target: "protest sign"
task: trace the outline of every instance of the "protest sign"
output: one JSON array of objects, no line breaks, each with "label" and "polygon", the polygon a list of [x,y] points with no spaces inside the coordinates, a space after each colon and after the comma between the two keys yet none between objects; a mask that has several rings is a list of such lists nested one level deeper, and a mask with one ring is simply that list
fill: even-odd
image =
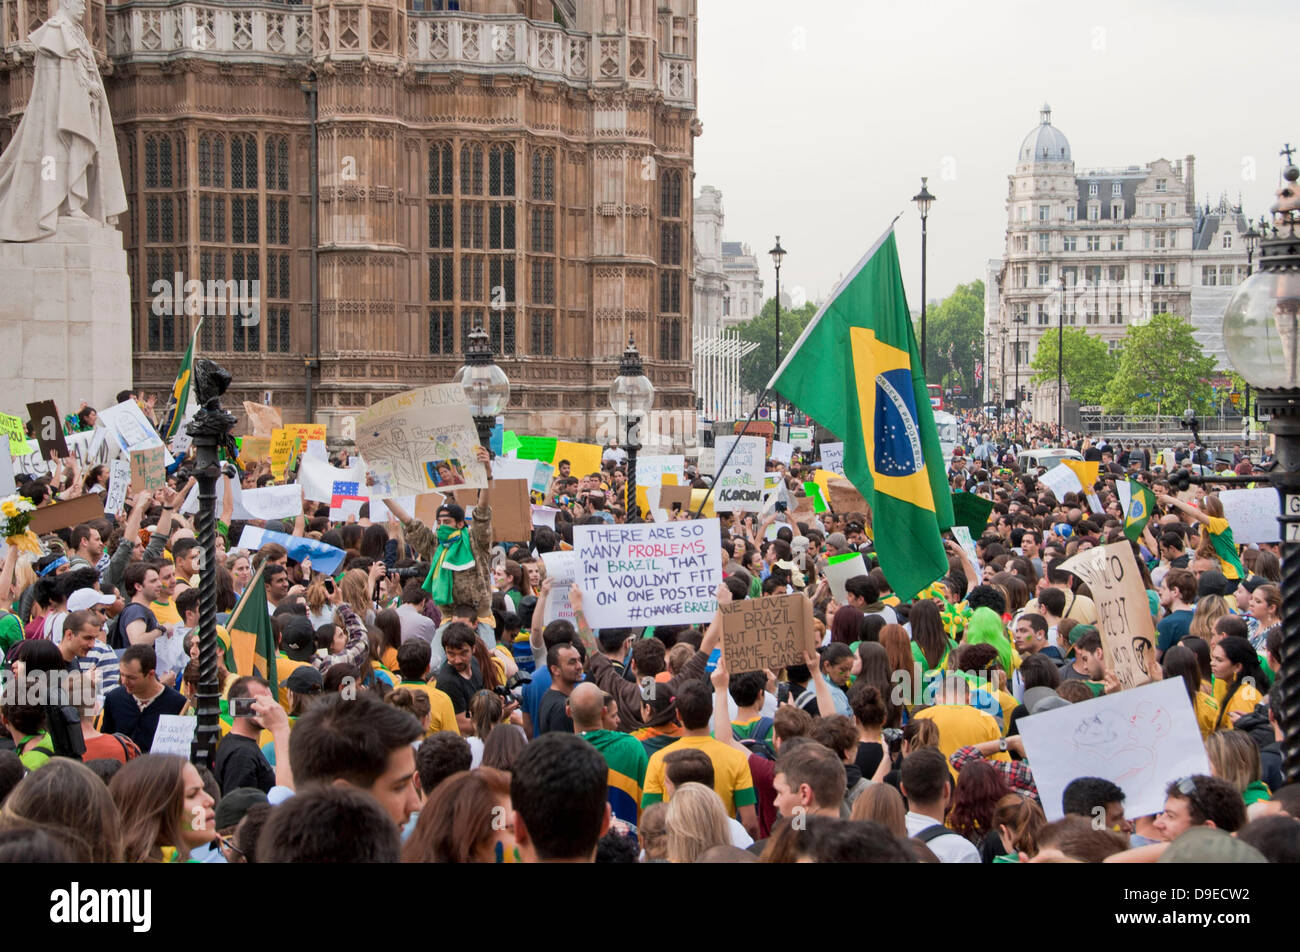
[{"label": "protest sign", "polygon": [[243,407],[251,429],[251,435],[257,437],[270,437],[275,430],[283,426],[280,411],[274,407],[247,401],[243,401]]},{"label": "protest sign", "polygon": [[536,465],[533,478],[530,485],[530,489],[535,492],[546,493],[554,476],[555,469],[552,464],[540,461],[536,461]]},{"label": "protest sign", "polygon": [[954,516],[954,526],[958,525],[965,526],[973,537],[981,536],[988,525],[989,517],[992,511],[993,501],[969,492],[951,493]]},{"label": "protest sign", "polygon": [[29,524],[30,531],[40,535],[62,528],[66,528],[101,518],[104,513],[104,504],[103,493],[89,493],[70,500],[41,508],[32,513]]},{"label": "protest sign", "polygon": [[811,451],[813,447],[814,431],[812,427],[792,427],[788,427],[788,434],[791,445],[797,449],[805,451]]},{"label": "protest sign", "polygon": [[160,715],[149,753],[153,755],[172,755],[190,758],[198,720],[197,716],[169,715]]},{"label": "protest sign", "polygon": [[351,468],[343,469],[331,466],[327,462],[305,457],[300,462],[297,477],[307,500],[329,503],[332,499],[334,483],[341,481],[365,483],[365,471],[360,460],[354,460]]},{"label": "protest sign", "polygon": [[[120,452],[127,453],[134,449],[165,445],[153,426],[135,401],[130,399],[116,405],[99,410],[97,421],[97,428],[104,428],[107,434],[113,438]],[[169,452],[164,455],[164,464],[170,466],[173,460]]]},{"label": "protest sign", "polygon": [[773,440],[770,457],[773,461],[788,465],[791,461],[794,447],[792,443]]},{"label": "protest sign", "polygon": [[486,468],[477,458],[479,443],[463,387],[458,384],[442,384],[417,389],[377,402],[356,417],[356,445],[371,469],[377,486],[382,493],[411,494],[437,490],[486,488],[488,481]]},{"label": "protest sign", "polygon": [[257,489],[243,490],[241,496],[242,505],[253,518],[261,520],[294,519],[303,512],[301,489],[297,484],[267,486]]},{"label": "protest sign", "polygon": [[728,672],[733,675],[745,672],[768,670],[778,672],[788,664],[802,664],[804,652],[816,652],[818,639],[813,625],[813,603],[801,594],[788,594],[736,601],[721,606],[723,629],[723,652]]},{"label": "protest sign", "polygon": [[444,494],[435,492],[421,493],[415,497],[415,508],[409,511],[418,520],[430,527],[435,527],[437,523],[437,512],[448,499]]},{"label": "protest sign", "polygon": [[870,509],[862,495],[852,483],[845,479],[832,479],[827,483],[828,499],[831,507],[836,513],[841,514],[852,512],[870,514]]},{"label": "protest sign", "polygon": [[246,468],[248,463],[260,460],[270,460],[271,438],[260,436],[246,436],[241,439],[239,447],[239,459]]},{"label": "protest sign", "polygon": [[555,455],[552,461],[558,469],[562,461],[567,460],[570,464],[570,475],[581,477],[601,472],[602,448],[596,445],[558,440],[556,444]]},{"label": "protest sign", "polygon": [[844,442],[820,443],[821,468],[843,476]]},{"label": "protest sign", "polygon": [[1168,784],[1185,776],[1211,774],[1197,722],[1183,678],[1172,678],[1018,719],[1019,730],[1047,819],[1056,820],[1063,817],[1062,796],[1066,785],[1080,777],[1098,777],[1118,784],[1125,793],[1124,812],[1130,818],[1162,812]]},{"label": "protest sign", "polygon": [[679,483],[684,480],[684,456],[680,455],[650,456],[638,457],[636,461],[636,482],[638,486],[660,486],[664,484],[664,475],[673,475]]},{"label": "protest sign", "polygon": [[303,454],[305,458],[310,458],[325,462],[328,462],[328,455],[326,443],[322,440],[311,439],[307,441]]},{"label": "protest sign", "polygon": [[1067,493],[1082,494],[1083,486],[1075,472],[1067,466],[1057,466],[1046,471],[1042,476],[1038,477],[1038,484],[1052,491],[1058,501],[1062,501]]},{"label": "protest sign", "polygon": [[[385,523],[391,518],[397,518],[389,509],[382,497],[376,495],[369,497],[369,518],[372,523]],[[403,508],[408,514],[413,515],[416,503],[416,496],[407,496],[403,497],[394,497],[394,502]]]},{"label": "protest sign", "polygon": [[63,428],[54,400],[48,400],[27,404],[27,408],[42,457],[50,460],[55,453],[61,459],[69,455],[63,432]]},{"label": "protest sign", "polygon": [[[527,483],[520,479],[493,479],[490,486],[487,503],[491,510],[491,531],[494,542],[526,542],[531,538],[532,522],[532,507]],[[479,499],[479,491],[466,490],[453,493],[455,500],[466,509],[467,515]]]},{"label": "protest sign", "polygon": [[1234,541],[1238,544],[1280,542],[1280,535],[1278,519],[1281,514],[1280,498],[1277,490],[1270,488],[1254,489],[1226,490],[1219,493],[1225,517],[1230,524]]},{"label": "protest sign", "polygon": [[148,447],[130,450],[131,492],[156,491],[166,487],[166,476],[164,459],[166,451],[162,445],[154,447]]},{"label": "protest sign", "polygon": [[565,552],[542,553],[541,557],[545,570],[545,576],[552,584],[546,600],[543,625],[559,620],[564,620],[576,624],[575,613],[570,601],[569,590],[576,578],[577,568],[577,554],[571,551]]},{"label": "protest sign", "polygon": [[524,479],[531,487],[538,463],[536,460],[516,459],[498,457],[491,462],[491,478],[496,479]]},{"label": "protest sign", "polygon": [[539,527],[543,526],[551,529],[555,529],[555,518],[559,511],[555,508],[533,505],[531,509],[532,523],[533,527]]},{"label": "protest sign", "polygon": [[975,572],[977,583],[982,583],[983,570],[978,559],[974,542],[969,527],[962,525],[954,525],[951,529],[951,533],[966,555]]},{"label": "protest sign", "polygon": [[27,439],[23,422],[20,417],[0,413],[0,434],[8,435],[10,452],[16,456],[25,455]]},{"label": "protest sign", "polygon": [[274,431],[271,438],[269,454],[272,473],[278,478],[283,478],[292,457],[297,439],[294,433],[286,428],[282,428]]},{"label": "protest sign", "polygon": [[869,574],[862,553],[850,553],[829,558],[824,573],[835,601],[840,605],[846,604],[847,596],[845,585],[848,579]]},{"label": "protest sign", "polygon": [[673,486],[669,485],[660,487],[659,502],[659,507],[663,509],[670,514],[676,511],[690,510],[692,505],[692,495],[694,491],[688,486]]},{"label": "protest sign", "polygon": [[1148,672],[1155,664],[1155,631],[1144,586],[1129,542],[1125,540],[1088,550],[1064,562],[1061,568],[1088,583],[1098,614],[1097,626],[1103,642],[1105,665],[1116,674],[1123,689],[1130,689],[1151,680]]},{"label": "protest sign", "polygon": [[106,513],[117,516],[123,512],[131,480],[131,470],[129,458],[119,457],[110,464],[110,477],[108,486],[105,496],[104,508]]},{"label": "protest sign", "polygon": [[305,557],[310,559],[313,570],[327,574],[333,574],[342,563],[346,555],[343,550],[306,537],[296,537],[285,533],[267,530],[246,525],[236,545],[252,551],[271,543],[277,543],[287,550],[289,559],[300,563]]},{"label": "protest sign", "polygon": [[319,423],[314,424],[284,424],[283,428],[295,436],[302,438],[304,448],[309,441],[319,441],[323,443],[326,439],[326,425]]},{"label": "protest sign", "polygon": [[715,447],[701,447],[699,450],[696,464],[698,472],[704,475],[714,475],[718,458]]},{"label": "protest sign", "polygon": [[715,592],[722,579],[719,523],[715,518],[657,524],[574,526],[574,545],[578,561],[578,581],[584,592],[584,613],[591,628],[684,624],[710,620],[717,609]]},{"label": "protest sign", "polygon": [[343,522],[350,516],[360,517],[361,506],[368,504],[369,495],[362,495],[359,482],[352,480],[341,480],[333,483],[331,487],[330,513],[329,517],[332,522]]},{"label": "protest sign", "polygon": [[715,452],[719,461],[726,461],[725,472],[717,473],[713,495],[713,504],[716,511],[721,512],[745,511],[757,512],[761,510],[764,482],[766,442],[762,437],[747,436],[743,437],[719,437],[715,445]]}]

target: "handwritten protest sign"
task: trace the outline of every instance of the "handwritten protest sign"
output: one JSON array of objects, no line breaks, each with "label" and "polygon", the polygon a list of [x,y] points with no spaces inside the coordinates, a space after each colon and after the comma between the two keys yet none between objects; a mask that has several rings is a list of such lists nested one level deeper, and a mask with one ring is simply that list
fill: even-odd
[{"label": "handwritten protest sign", "polygon": [[684,455],[670,455],[668,456],[650,456],[638,457],[636,461],[636,481],[638,486],[660,486],[664,484],[664,475],[674,475],[679,483],[684,479]]},{"label": "handwritten protest sign", "polygon": [[870,509],[862,495],[852,483],[845,479],[832,479],[827,484],[827,497],[832,509],[839,514],[843,514],[851,512],[862,513],[869,513]]},{"label": "handwritten protest sign", "polygon": [[[113,438],[120,452],[127,453],[134,449],[165,445],[153,426],[135,401],[130,399],[113,406],[104,408],[98,412],[97,429],[101,428]],[[170,465],[174,461],[168,452],[164,457],[164,465]]]},{"label": "handwritten protest sign", "polygon": [[149,754],[167,754],[190,758],[198,720],[197,716],[169,715],[160,715]]},{"label": "handwritten protest sign", "polygon": [[464,388],[457,383],[424,387],[391,397],[374,404],[356,417],[356,445],[369,464],[379,490],[385,493],[406,494],[438,490],[487,488],[488,482],[486,467],[477,460],[478,444],[477,433],[466,399]]},{"label": "handwritten protest sign", "polygon": [[[497,542],[515,542],[526,541],[531,537],[532,523],[532,508],[527,483],[520,479],[492,479],[487,503],[491,510],[491,529],[493,540]],[[466,509],[467,518],[478,499],[478,491],[454,492],[455,500]]]},{"label": "handwritten protest sign", "polygon": [[274,431],[271,437],[269,452],[272,473],[278,477],[282,477],[292,455],[296,437],[289,429],[282,428]]},{"label": "handwritten protest sign", "polygon": [[342,469],[312,458],[303,458],[299,467],[297,477],[307,500],[329,503],[332,501],[334,483],[341,481],[365,482],[365,471],[360,461],[355,459],[351,468]]},{"label": "handwritten protest sign", "polygon": [[717,609],[715,592],[722,579],[719,523],[715,518],[667,523],[574,527],[574,545],[578,560],[578,581],[585,595],[584,613],[591,628],[683,624],[710,620]]},{"label": "handwritten protest sign", "polygon": [[1125,794],[1125,813],[1129,818],[1162,812],[1167,785],[1183,776],[1211,774],[1193,709],[1182,678],[1172,678],[1019,719],[1019,730],[1048,821],[1063,817],[1062,796],[1066,785],[1080,777],[1100,777],[1119,785]]},{"label": "handwritten protest sign", "polygon": [[801,594],[771,596],[734,602],[722,606],[724,655],[728,671],[733,674],[769,669],[775,672],[789,664],[803,663],[803,653],[817,650],[817,638],[813,622],[813,604]]},{"label": "handwritten protest sign", "polygon": [[310,558],[313,570],[327,574],[333,574],[342,563],[346,555],[343,550],[306,537],[297,537],[284,533],[266,530],[252,526],[246,526],[237,543],[239,547],[253,551],[273,542],[285,547],[288,553],[288,557],[296,562],[300,562],[305,558]]},{"label": "handwritten protest sign", "polygon": [[134,449],[130,452],[131,492],[148,491],[152,492],[165,488],[166,484],[165,460],[166,452],[165,447],[160,446]]},{"label": "handwritten protest sign", "polygon": [[725,472],[717,473],[713,496],[713,507],[719,512],[749,511],[756,512],[761,510],[764,481],[766,441],[761,437],[721,437],[716,440],[715,453],[719,462],[726,460]]},{"label": "handwritten protest sign", "polygon": [[251,429],[251,435],[255,436],[270,437],[275,430],[283,426],[280,412],[276,407],[245,401],[243,407]]},{"label": "handwritten protest sign", "polygon": [[792,443],[777,440],[773,440],[770,457],[773,461],[788,465],[791,461],[794,447]]},{"label": "handwritten protest sign", "polygon": [[43,458],[50,459],[55,452],[61,459],[68,456],[68,449],[64,439],[63,429],[54,400],[47,400],[27,404],[27,408],[39,446]]},{"label": "handwritten protest sign", "polygon": [[260,436],[246,436],[241,439],[239,450],[239,457],[243,465],[253,461],[270,459],[271,438]]},{"label": "handwritten protest sign", "polygon": [[951,533],[966,555],[970,563],[974,567],[977,583],[982,583],[983,570],[978,559],[975,545],[969,527],[962,525],[954,525],[951,529]]},{"label": "handwritten protest sign", "polygon": [[1227,490],[1219,493],[1225,516],[1231,526],[1234,541],[1239,544],[1277,542],[1281,540],[1278,519],[1281,513],[1279,492],[1272,488],[1255,489]]},{"label": "handwritten protest sign", "polygon": [[1062,466],[1057,466],[1048,470],[1038,478],[1039,485],[1051,490],[1056,497],[1058,501],[1063,500],[1066,494],[1070,493],[1081,494],[1083,490],[1083,485],[1074,471],[1068,467]]},{"label": "handwritten protest sign", "polygon": [[837,474],[843,475],[844,442],[840,442],[820,444],[821,468]]},{"label": "handwritten protest sign", "polygon": [[321,423],[315,424],[284,424],[283,428],[294,435],[302,438],[304,448],[309,441],[317,441],[324,442],[326,438],[326,425]]},{"label": "handwritten protest sign", "polygon": [[545,570],[545,577],[553,583],[546,600],[543,625],[559,620],[564,620],[576,624],[575,613],[570,601],[569,590],[575,580],[577,571],[577,556],[575,552],[560,552],[542,553],[541,557]]},{"label": "handwritten protest sign", "polygon": [[25,455],[24,451],[27,443],[27,439],[23,422],[20,417],[0,413],[0,434],[8,436],[9,440],[10,452],[16,456]]},{"label": "handwritten protest sign", "polygon": [[1089,585],[1098,613],[1098,628],[1103,642],[1105,666],[1116,674],[1123,689],[1129,689],[1150,681],[1149,669],[1154,666],[1155,631],[1144,586],[1129,542],[1125,540],[1088,550],[1064,562],[1060,568],[1082,579]]},{"label": "handwritten protest sign", "polygon": [[554,476],[555,469],[552,464],[539,461],[538,460],[530,486],[532,492],[546,493]]},{"label": "handwritten protest sign", "polygon": [[243,490],[241,497],[243,506],[252,517],[260,520],[293,519],[302,512],[302,504],[301,487],[295,484],[268,486],[257,489]]},{"label": "handwritten protest sign", "polygon": [[106,513],[116,516],[123,512],[127,495],[131,480],[131,472],[130,461],[123,457],[119,457],[112,462],[110,469],[110,478],[105,498],[104,508]]}]

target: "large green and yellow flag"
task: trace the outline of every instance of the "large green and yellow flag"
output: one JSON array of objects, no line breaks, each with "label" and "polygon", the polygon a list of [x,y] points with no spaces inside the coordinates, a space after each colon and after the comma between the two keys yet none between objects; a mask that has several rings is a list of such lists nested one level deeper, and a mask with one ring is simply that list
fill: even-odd
[{"label": "large green and yellow flag", "polygon": [[278,689],[276,666],[276,647],[269,614],[262,569],[259,568],[230,617],[227,626],[230,637],[230,650],[234,657],[236,673],[242,676],[257,674],[265,680],[275,693]]},{"label": "large green and yellow flag", "polygon": [[1128,499],[1125,506],[1123,534],[1132,541],[1138,541],[1155,508],[1156,500],[1155,494],[1145,485],[1130,478],[1128,482]]},{"label": "large green and yellow flag", "polygon": [[166,422],[162,437],[169,446],[187,415],[191,401],[191,383],[195,345],[202,322],[201,317],[196,325],[188,348],[183,358],[169,398],[165,416]]},{"label": "large green and yellow flag", "polygon": [[844,441],[844,473],[871,506],[876,531],[874,544],[885,574],[899,596],[911,597],[948,572],[948,559],[939,533],[954,523],[952,500],[903,286],[892,226],[851,272],[808,325],[768,385]]}]

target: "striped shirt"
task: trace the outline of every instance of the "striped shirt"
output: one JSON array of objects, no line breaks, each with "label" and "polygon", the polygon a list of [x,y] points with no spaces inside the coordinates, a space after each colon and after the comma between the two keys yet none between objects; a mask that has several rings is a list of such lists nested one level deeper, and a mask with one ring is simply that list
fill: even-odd
[{"label": "striped shirt", "polygon": [[640,806],[649,758],[642,743],[630,734],[606,730],[586,731],[579,735],[599,751],[606,761],[608,768],[608,780],[607,795],[612,814],[635,828],[639,821]]}]

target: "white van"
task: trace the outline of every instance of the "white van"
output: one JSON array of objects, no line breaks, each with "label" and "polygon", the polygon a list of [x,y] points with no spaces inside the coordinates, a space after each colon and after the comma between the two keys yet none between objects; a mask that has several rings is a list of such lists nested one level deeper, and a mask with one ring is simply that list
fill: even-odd
[{"label": "white van", "polygon": [[1083,454],[1071,449],[1047,447],[1021,451],[1017,458],[1017,462],[1021,472],[1029,472],[1035,470],[1039,467],[1049,470],[1059,465],[1061,461],[1065,459],[1083,461]]}]

